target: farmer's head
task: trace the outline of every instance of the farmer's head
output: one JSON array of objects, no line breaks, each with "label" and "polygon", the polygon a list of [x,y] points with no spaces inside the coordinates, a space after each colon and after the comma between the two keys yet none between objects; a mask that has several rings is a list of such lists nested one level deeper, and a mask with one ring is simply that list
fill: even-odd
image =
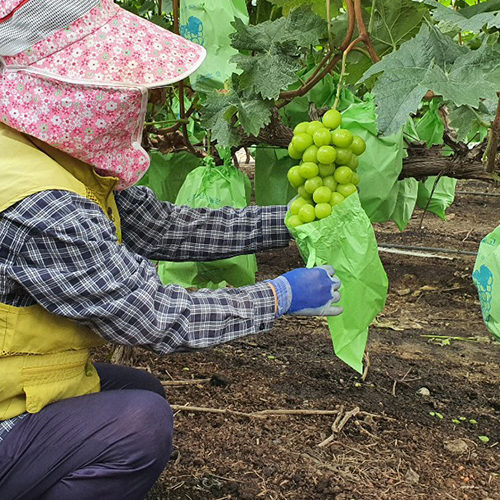
[{"label": "farmer's head", "polygon": [[111,0],[3,0],[0,6],[0,119],[10,127],[33,136],[94,166],[99,173],[120,177],[119,189],[130,186],[140,179],[149,166],[148,156],[140,145],[149,89],[165,86],[184,79],[200,66],[205,56],[205,49],[122,9]]}]

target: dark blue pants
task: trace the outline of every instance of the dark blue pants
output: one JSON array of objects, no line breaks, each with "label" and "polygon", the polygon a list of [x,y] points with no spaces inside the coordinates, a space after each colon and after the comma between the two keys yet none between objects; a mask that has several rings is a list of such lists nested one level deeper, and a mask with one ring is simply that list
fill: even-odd
[{"label": "dark blue pants", "polygon": [[143,500],[168,462],[172,450],[173,416],[160,382],[147,372],[125,367],[107,364],[95,364],[102,382],[102,392],[70,399],[49,405],[37,414],[28,415],[11,430],[0,444],[0,500]]}]

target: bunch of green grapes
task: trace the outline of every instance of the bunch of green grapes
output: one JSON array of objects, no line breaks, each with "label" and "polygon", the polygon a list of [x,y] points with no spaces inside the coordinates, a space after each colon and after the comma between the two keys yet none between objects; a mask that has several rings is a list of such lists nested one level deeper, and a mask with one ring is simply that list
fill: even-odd
[{"label": "bunch of green grapes", "polygon": [[290,183],[298,192],[298,196],[290,205],[290,216],[287,223],[294,227],[330,216],[333,207],[343,202],[345,198],[356,192],[360,178],[356,171],[358,167],[358,158],[366,149],[365,141],[361,137],[353,135],[349,130],[340,128],[342,117],[338,111],[333,109],[326,112],[321,121],[303,122],[297,125],[294,130],[294,136],[288,148],[289,157],[300,160],[300,164],[290,168],[287,175]]}]

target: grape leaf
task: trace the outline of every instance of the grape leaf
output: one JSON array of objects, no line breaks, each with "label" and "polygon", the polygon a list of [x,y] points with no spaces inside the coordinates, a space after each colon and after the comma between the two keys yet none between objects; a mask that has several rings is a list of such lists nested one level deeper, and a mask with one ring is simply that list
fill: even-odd
[{"label": "grape leaf", "polygon": [[300,53],[300,47],[307,47],[318,42],[326,31],[326,22],[307,8],[299,8],[291,13],[288,18],[280,18],[274,21],[269,21],[256,25],[245,25],[240,19],[236,19],[232,24],[236,31],[230,35],[233,47],[240,51],[251,52],[253,55],[238,54],[230,58],[243,72],[240,82],[240,88],[249,90],[260,95],[265,99],[275,99],[279,97],[280,92],[297,81],[296,73],[299,69]]},{"label": "grape leaf", "polygon": [[[288,16],[290,12],[302,6],[309,6],[316,13],[326,19],[327,15],[326,4],[325,0],[268,0],[273,4],[282,8],[284,16]],[[339,13],[339,9],[343,6],[342,0],[331,0],[331,14],[334,18]]]},{"label": "grape leaf", "polygon": [[[425,19],[429,17],[428,10],[425,5],[408,0],[376,0],[375,7],[373,14],[366,9],[363,11],[366,27],[371,25],[370,36],[377,54],[381,57],[397,49],[403,43],[416,35]],[[345,81],[350,84],[355,84],[372,64],[370,57],[365,53],[352,50],[347,60],[347,75]],[[335,37],[335,44],[339,46],[346,31],[348,22],[347,15],[340,15],[332,23],[332,27]]]},{"label": "grape leaf", "polygon": [[433,26],[422,25],[420,32],[415,38],[404,43],[399,50],[388,55],[368,70],[361,79],[361,83],[372,76],[382,72],[373,90],[377,107],[379,131],[383,135],[389,135],[398,131],[406,122],[409,115],[416,112],[422,99],[428,90],[442,96],[445,101],[450,101],[457,106],[468,105],[477,108],[483,100],[495,98],[496,91],[500,86],[494,79],[499,78],[500,54],[496,47],[484,44],[477,51],[472,51],[465,47],[457,45]]},{"label": "grape leaf", "polygon": [[489,28],[493,27],[500,28],[500,0],[490,0],[484,3],[467,7],[463,9],[457,10],[443,6],[436,0],[422,0],[428,5],[435,8],[432,14],[433,18],[436,22],[442,22],[461,31],[466,31],[479,32],[485,26]]},{"label": "grape leaf", "polygon": [[223,91],[215,91],[206,98],[202,112],[203,125],[211,130],[212,137],[220,145],[226,147],[238,146],[241,136],[236,127],[237,123],[236,116],[244,132],[250,135],[258,135],[259,131],[271,121],[272,100],[264,100],[257,95],[242,91],[238,87],[239,82],[237,76],[233,75],[231,89]]},{"label": "grape leaf", "polygon": [[484,139],[487,134],[488,128],[486,125],[490,126],[495,117],[497,105],[497,101],[488,100],[481,104],[477,111],[468,106],[448,106],[449,110],[449,126],[455,130],[459,141],[464,142],[469,137],[473,136],[475,141],[480,142]]}]

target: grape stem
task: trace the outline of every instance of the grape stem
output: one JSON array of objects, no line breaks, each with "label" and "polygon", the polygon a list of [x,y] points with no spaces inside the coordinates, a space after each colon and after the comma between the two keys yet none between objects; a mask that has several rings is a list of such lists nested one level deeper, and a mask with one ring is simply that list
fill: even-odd
[{"label": "grape stem", "polygon": [[326,0],[326,12],[327,14],[328,32],[329,48],[331,52],[334,48],[333,39],[331,21],[331,0]]},{"label": "grape stem", "polygon": [[363,41],[363,37],[360,36],[353,41],[351,43],[344,52],[342,58],[342,62],[341,71],[337,88],[336,98],[332,108],[336,110],[339,103],[343,82],[343,79],[346,73],[346,62],[347,56],[351,50],[355,47],[355,45],[361,41]]}]

